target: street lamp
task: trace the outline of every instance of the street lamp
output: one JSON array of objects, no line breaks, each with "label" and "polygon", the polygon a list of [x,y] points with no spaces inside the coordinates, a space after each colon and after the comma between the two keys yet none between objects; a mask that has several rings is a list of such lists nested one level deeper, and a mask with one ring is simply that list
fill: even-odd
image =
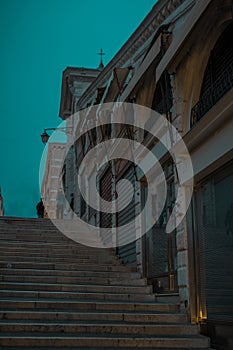
[{"label": "street lamp", "polygon": [[49,136],[47,132],[46,133],[46,128],[43,133],[41,135],[42,142],[45,144],[48,142]]},{"label": "street lamp", "polygon": [[57,130],[62,131],[66,133],[67,129],[72,129],[72,127],[63,127],[65,128],[59,127],[61,128],[48,128],[44,129],[44,131],[41,135],[42,142],[45,144],[48,142],[50,136],[49,135],[47,132],[48,131],[53,131]]}]

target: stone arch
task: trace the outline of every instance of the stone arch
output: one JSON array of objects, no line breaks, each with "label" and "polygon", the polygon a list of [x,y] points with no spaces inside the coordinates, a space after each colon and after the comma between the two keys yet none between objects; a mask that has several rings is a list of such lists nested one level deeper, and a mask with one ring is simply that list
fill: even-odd
[{"label": "stone arch", "polygon": [[198,29],[194,30],[189,40],[191,40],[190,48],[190,52],[186,52],[186,57],[183,58],[182,66],[183,65],[182,71],[187,73],[181,76],[181,84],[183,84],[183,99],[182,113],[183,117],[182,124],[182,129],[187,132],[190,128],[191,116],[191,110],[199,100],[203,79],[210,55],[217,41],[232,21],[232,10],[228,0],[222,1],[221,7],[216,10],[218,5],[212,6],[199,23]]},{"label": "stone arch", "polygon": [[[195,67],[195,73],[193,76],[193,81],[192,92],[190,97],[192,98],[191,109],[196,105],[200,98],[202,92],[204,79],[206,78],[205,74],[213,51],[216,47],[221,39],[225,34],[230,25],[233,31],[233,22],[232,17],[226,20],[226,18],[219,19],[219,23],[214,23],[210,30],[211,34],[207,32],[205,36],[204,36],[199,44],[197,52],[195,59],[191,64]],[[190,109],[189,118],[189,125],[191,125],[191,111]]]},{"label": "stone arch", "polygon": [[165,114],[169,113],[172,107],[172,90],[170,76],[167,70],[165,70],[157,83],[153,98],[152,105],[152,109],[156,110],[157,112],[161,114]]}]

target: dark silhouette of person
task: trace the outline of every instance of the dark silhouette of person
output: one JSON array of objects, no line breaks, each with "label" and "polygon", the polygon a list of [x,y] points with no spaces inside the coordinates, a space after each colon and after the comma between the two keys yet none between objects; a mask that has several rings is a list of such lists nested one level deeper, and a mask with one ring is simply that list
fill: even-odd
[{"label": "dark silhouette of person", "polygon": [[43,218],[44,216],[44,207],[42,199],[42,197],[39,203],[38,203],[36,207],[38,218]]}]

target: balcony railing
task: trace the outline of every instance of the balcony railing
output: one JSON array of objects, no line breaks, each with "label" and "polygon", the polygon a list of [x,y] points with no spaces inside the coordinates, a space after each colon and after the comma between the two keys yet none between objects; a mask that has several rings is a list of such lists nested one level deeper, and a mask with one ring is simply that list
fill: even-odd
[{"label": "balcony railing", "polygon": [[213,83],[209,89],[203,94],[197,104],[192,108],[191,115],[191,127],[192,127],[211,109],[227,92],[233,88],[233,64],[232,62],[227,68]]}]

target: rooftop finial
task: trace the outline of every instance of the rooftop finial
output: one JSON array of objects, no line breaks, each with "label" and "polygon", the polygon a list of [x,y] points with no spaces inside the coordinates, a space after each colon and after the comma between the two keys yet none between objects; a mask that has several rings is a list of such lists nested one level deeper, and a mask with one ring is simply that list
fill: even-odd
[{"label": "rooftop finial", "polygon": [[100,63],[98,68],[101,69],[105,68],[104,67],[103,60],[102,58],[104,54],[105,56],[105,53],[104,53],[102,48],[101,48],[99,53],[97,54],[100,55]]}]

